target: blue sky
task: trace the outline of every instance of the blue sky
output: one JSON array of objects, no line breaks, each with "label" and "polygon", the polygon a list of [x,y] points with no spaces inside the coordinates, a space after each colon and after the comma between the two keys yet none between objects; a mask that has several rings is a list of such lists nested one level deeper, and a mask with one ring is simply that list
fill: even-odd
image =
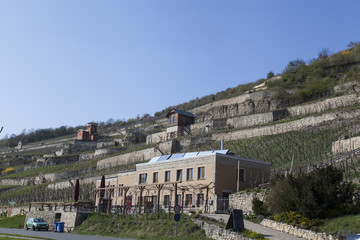
[{"label": "blue sky", "polygon": [[23,1],[13,0],[0,0],[0,126],[5,126],[0,138],[7,134],[19,134],[24,129],[55,128],[63,125],[72,126],[84,124],[90,121],[105,121],[110,118],[117,119],[129,119],[147,113],[152,114],[169,106],[178,104],[241,84],[255,81],[266,76],[269,71],[280,73],[289,61],[298,58],[308,60],[315,57],[322,48],[328,48],[332,53],[345,49],[349,41],[360,41],[360,14],[360,1],[286,1],[251,1],[231,0],[221,1],[199,0],[130,0],[126,1],[116,0],[98,1],[42,0]]}]

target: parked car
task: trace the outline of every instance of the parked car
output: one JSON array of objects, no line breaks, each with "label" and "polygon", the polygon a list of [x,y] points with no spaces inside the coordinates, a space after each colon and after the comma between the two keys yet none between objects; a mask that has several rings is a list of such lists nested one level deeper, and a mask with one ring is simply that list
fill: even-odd
[{"label": "parked car", "polygon": [[49,227],[49,225],[44,219],[40,218],[29,218],[26,224],[26,230],[29,230],[31,228],[35,231],[36,229],[40,230],[44,229],[44,230],[48,231]]}]

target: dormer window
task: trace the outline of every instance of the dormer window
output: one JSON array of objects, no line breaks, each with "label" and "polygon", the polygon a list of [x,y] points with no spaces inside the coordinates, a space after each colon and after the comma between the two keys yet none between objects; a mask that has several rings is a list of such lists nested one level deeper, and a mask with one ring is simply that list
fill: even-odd
[{"label": "dormer window", "polygon": [[177,122],[176,121],[176,116],[174,116],[173,119],[173,123]]}]

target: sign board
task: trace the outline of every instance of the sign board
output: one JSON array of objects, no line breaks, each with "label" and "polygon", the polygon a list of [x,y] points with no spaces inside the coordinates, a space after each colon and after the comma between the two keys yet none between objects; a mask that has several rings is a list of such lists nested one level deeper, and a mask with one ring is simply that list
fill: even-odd
[{"label": "sign board", "polygon": [[180,219],[180,213],[179,215],[178,213],[174,215],[174,219],[177,223]]},{"label": "sign board", "polygon": [[181,211],[181,207],[178,205],[177,204],[174,208],[175,213],[179,213]]},{"label": "sign board", "polygon": [[16,202],[14,201],[10,201],[9,204],[10,205],[12,206],[16,204]]},{"label": "sign board", "polygon": [[233,228],[234,231],[236,232],[240,231],[241,233],[244,229],[244,223],[243,214],[242,210],[233,209],[231,213],[228,221],[226,227],[226,229]]}]

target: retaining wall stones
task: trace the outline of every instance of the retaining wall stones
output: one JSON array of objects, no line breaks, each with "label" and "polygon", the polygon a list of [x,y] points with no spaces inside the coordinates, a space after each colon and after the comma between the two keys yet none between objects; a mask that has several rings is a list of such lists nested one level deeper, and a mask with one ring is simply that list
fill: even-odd
[{"label": "retaining wall stones", "polygon": [[333,153],[346,152],[351,151],[360,147],[360,137],[354,137],[352,138],[339,140],[332,143],[332,151]]},{"label": "retaining wall stones", "polygon": [[192,220],[197,224],[204,230],[207,237],[212,239],[221,240],[249,240],[251,239],[245,236],[244,236],[239,233],[225,229],[213,224],[210,224],[201,220],[195,219]]},{"label": "retaining wall stones", "polygon": [[312,116],[286,123],[279,124],[250,129],[239,130],[227,133],[218,133],[212,135],[212,140],[223,140],[227,141],[240,139],[244,139],[254,137],[270,135],[285,133],[286,132],[304,130],[308,128],[322,125],[328,123],[335,124],[340,122],[344,120],[355,120],[360,118],[360,110],[353,110],[351,111],[346,111],[326,113],[318,116]]},{"label": "retaining wall stones", "polygon": [[[101,160],[97,162],[97,169],[101,169],[106,168],[122,165],[144,162],[149,160],[153,157],[162,155],[161,154],[161,153],[153,148],[149,148],[141,150],[140,150],[120,155],[107,158]],[[167,141],[169,142],[164,142],[159,144],[160,149],[166,154],[170,154],[172,151],[173,141]]]},{"label": "retaining wall stones", "polygon": [[244,214],[253,214],[252,205],[252,201],[256,196],[259,200],[264,201],[266,192],[261,192],[257,193],[253,192],[248,193],[244,192],[238,192],[229,195],[229,208],[232,209],[240,209],[242,210]]},{"label": "retaining wall stones", "polygon": [[267,219],[263,219],[260,224],[266,227],[272,228],[272,229],[286,233],[291,234],[298,237],[310,240],[335,240],[338,239],[334,237],[325,233],[317,233],[309,230],[303,229],[298,228],[287,224]]}]

